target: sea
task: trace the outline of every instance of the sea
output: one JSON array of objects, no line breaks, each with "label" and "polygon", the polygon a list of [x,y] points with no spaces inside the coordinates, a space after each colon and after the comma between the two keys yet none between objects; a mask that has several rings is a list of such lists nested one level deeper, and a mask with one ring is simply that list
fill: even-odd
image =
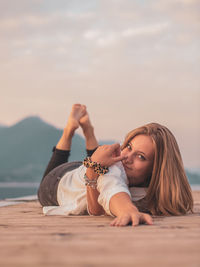
[{"label": "sea", "polygon": [[[1,200],[9,198],[14,198],[28,196],[37,195],[37,191],[39,186],[39,183],[23,182],[0,182],[0,198]],[[191,188],[195,191],[200,190],[200,184],[191,184]]]},{"label": "sea", "polygon": [[32,195],[36,195],[39,187],[39,183],[27,182],[0,182],[0,200],[10,198],[22,197]]}]

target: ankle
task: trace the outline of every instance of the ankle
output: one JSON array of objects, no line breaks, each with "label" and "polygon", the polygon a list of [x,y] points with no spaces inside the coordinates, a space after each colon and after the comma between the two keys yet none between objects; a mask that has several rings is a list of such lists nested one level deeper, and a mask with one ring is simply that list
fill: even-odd
[{"label": "ankle", "polygon": [[74,134],[76,129],[74,128],[73,128],[66,126],[63,131],[63,137],[68,138],[72,138]]},{"label": "ankle", "polygon": [[90,138],[94,136],[94,128],[91,124],[91,126],[89,126],[85,128],[82,127],[83,133],[85,137],[86,138]]}]

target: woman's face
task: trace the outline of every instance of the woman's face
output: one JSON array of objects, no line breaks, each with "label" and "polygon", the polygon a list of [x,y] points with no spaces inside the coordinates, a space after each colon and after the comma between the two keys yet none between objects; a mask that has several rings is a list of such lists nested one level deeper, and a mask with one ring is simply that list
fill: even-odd
[{"label": "woman's face", "polygon": [[142,134],[135,137],[134,137],[122,151],[121,154],[127,156],[127,159],[123,160],[122,162],[127,176],[129,181],[129,186],[145,186],[152,172],[154,157],[155,149],[151,137]]}]

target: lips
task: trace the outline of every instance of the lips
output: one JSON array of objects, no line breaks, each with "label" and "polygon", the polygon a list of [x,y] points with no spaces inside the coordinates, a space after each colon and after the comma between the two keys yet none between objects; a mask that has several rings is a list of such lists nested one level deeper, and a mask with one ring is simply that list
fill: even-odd
[{"label": "lips", "polygon": [[124,164],[123,163],[124,168],[130,170],[132,170]]}]

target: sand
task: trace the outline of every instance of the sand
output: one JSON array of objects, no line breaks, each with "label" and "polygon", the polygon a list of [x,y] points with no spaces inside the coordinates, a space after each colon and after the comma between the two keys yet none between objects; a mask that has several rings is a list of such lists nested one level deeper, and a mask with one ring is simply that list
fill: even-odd
[{"label": "sand", "polygon": [[31,200],[13,205],[0,207],[0,267],[17,266],[80,266],[158,266],[182,266],[195,267],[200,266],[200,191],[193,192],[195,203],[195,213],[184,216],[166,217],[154,217],[154,225],[150,226],[145,225],[121,227],[111,227],[109,224],[112,218],[108,216],[43,216],[40,204],[36,201]]}]

